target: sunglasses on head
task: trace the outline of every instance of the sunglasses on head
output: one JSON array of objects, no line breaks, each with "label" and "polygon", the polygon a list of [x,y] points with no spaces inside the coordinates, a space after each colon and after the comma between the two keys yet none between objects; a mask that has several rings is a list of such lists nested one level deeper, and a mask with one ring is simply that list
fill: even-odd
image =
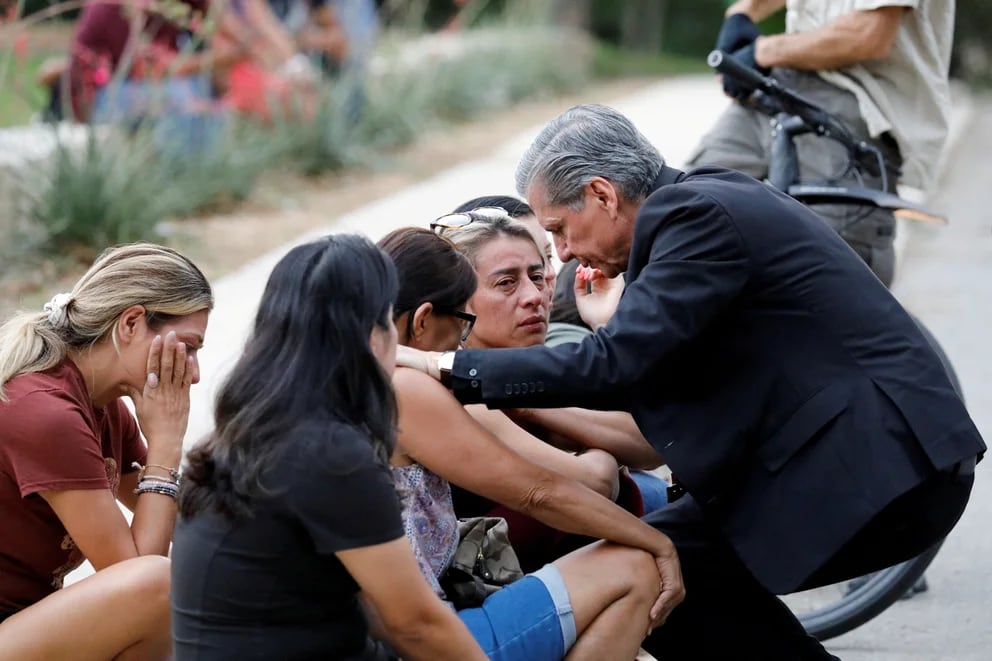
[{"label": "sunglasses on head", "polygon": [[474,222],[488,222],[509,216],[508,212],[500,207],[480,207],[466,212],[461,212],[446,214],[438,218],[430,224],[430,230],[437,234],[442,234],[447,230],[453,230],[462,228]]}]

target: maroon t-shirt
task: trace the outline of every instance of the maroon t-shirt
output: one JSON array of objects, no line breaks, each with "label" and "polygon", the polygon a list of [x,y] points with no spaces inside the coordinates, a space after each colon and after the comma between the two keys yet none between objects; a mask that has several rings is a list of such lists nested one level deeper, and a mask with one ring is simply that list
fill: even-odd
[{"label": "maroon t-shirt", "polygon": [[[77,21],[70,54],[69,79],[73,111],[78,119],[85,120],[89,118],[89,111],[95,89],[107,83],[116,70],[132,37],[130,13],[116,0],[88,0]],[[141,36],[152,46],[173,52],[178,51],[179,26],[160,15],[147,12],[137,24],[141,29]],[[176,0],[176,4],[187,5],[194,11],[206,12],[208,0]],[[141,58],[137,57],[131,66],[139,66]]]},{"label": "maroon t-shirt", "polygon": [[0,620],[36,602],[61,587],[64,576],[81,564],[84,558],[73,542],[59,518],[38,492],[64,490],[109,489],[116,495],[122,473],[133,472],[132,462],[145,463],[146,449],[134,417],[120,398],[99,409],[91,404],[82,375],[72,361],[66,360],[48,372],[22,375],[10,380],[5,387],[8,402],[0,402]]}]

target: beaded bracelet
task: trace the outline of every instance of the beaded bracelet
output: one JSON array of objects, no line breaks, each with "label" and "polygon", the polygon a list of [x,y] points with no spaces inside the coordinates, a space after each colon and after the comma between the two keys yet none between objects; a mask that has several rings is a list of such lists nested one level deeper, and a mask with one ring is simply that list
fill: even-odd
[{"label": "beaded bracelet", "polygon": [[146,477],[146,478],[138,482],[138,488],[145,486],[153,486],[157,488],[163,488],[176,491],[178,492],[179,486],[173,482],[162,479],[157,479]]},{"label": "beaded bracelet", "polygon": [[142,480],[134,491],[134,493],[139,495],[145,493],[154,493],[171,497],[174,501],[178,499],[178,486],[174,484],[155,481]]},{"label": "beaded bracelet", "polygon": [[168,489],[149,487],[141,489],[136,489],[135,491],[137,495],[151,493],[168,496],[174,501],[178,500],[178,493],[175,493]]},{"label": "beaded bracelet", "polygon": [[155,464],[142,465],[138,462],[132,462],[132,467],[138,470],[138,481],[140,482],[145,479],[147,468],[156,468],[167,471],[170,478],[177,484],[180,482],[181,474],[177,468]]}]

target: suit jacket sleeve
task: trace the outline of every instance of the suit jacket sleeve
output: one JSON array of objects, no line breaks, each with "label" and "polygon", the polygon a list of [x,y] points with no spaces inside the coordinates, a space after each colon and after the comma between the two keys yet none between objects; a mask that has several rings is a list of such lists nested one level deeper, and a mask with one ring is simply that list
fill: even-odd
[{"label": "suit jacket sleeve", "polygon": [[683,185],[664,187],[647,199],[638,216],[628,273],[628,284],[614,317],[606,327],[575,345],[458,351],[452,371],[452,389],[462,403],[483,402],[494,408],[523,406],[544,407],[578,406],[605,409],[628,408],[630,390],[652,370],[664,369],[664,359],[699,335],[746,287],[750,267],[742,239],[724,208],[711,198]]}]

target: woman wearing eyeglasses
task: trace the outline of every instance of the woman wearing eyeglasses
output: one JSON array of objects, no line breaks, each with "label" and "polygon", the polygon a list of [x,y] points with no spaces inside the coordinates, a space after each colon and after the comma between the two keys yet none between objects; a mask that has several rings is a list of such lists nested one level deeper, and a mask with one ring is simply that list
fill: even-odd
[{"label": "woman wearing eyeglasses", "polygon": [[[649,628],[662,624],[653,618],[661,580],[654,558],[664,552],[665,540],[632,515],[580,483],[523,456],[479,425],[441,385],[415,370],[397,369],[393,379],[399,410],[397,447],[392,459],[394,483],[404,497],[402,522],[423,571],[439,596],[446,598],[440,582],[450,563],[458,540],[449,482],[535,517],[556,528],[613,542],[599,542],[565,556],[489,596],[481,607],[462,610],[458,613],[490,658],[512,660],[633,658]],[[419,349],[450,350],[459,347],[466,328],[445,311],[464,310],[477,285],[472,265],[447,240],[423,229],[405,228],[389,234],[379,244],[393,259],[401,282],[395,310],[400,343]],[[532,238],[522,226],[512,224],[509,236],[540,258]]]}]

